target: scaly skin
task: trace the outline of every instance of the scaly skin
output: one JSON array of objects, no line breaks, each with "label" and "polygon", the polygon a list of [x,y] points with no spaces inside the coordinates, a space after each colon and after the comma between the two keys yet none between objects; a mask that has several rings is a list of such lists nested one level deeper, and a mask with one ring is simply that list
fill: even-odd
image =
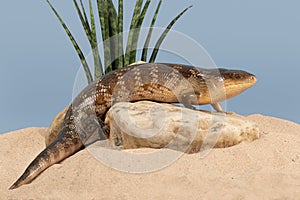
[{"label": "scaly skin", "polygon": [[[109,130],[104,126],[103,119],[108,109],[116,102],[129,101],[150,100],[160,102],[174,103],[179,102],[190,108],[195,104],[211,104],[218,111],[222,111],[219,102],[235,96],[255,84],[256,80],[255,76],[249,73],[238,70],[214,69],[203,69],[190,66],[173,64],[157,64],[149,63],[130,66],[111,72],[92,83],[88,86],[79,94],[68,108],[66,113],[62,112],[56,120],[58,124],[54,124],[56,128],[53,132],[54,136],[47,141],[54,141],[46,147],[29,165],[22,175],[9,189],[14,189],[22,185],[29,183],[43,171],[52,165],[59,162],[88,145],[100,139],[104,139],[109,135]],[[61,127],[57,128],[62,121],[64,114],[65,116]],[[59,132],[55,140],[56,133],[54,132]]]},{"label": "scaly skin", "polygon": [[45,136],[45,141],[46,147],[50,145],[50,144],[54,142],[58,135],[60,129],[64,120],[66,114],[70,107],[68,106],[67,106],[60,112],[59,112],[50,125]]}]

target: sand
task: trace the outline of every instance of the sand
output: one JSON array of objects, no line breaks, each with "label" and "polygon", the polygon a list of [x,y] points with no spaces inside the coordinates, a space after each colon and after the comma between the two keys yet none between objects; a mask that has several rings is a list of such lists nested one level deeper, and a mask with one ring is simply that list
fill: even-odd
[{"label": "sand", "polygon": [[[300,195],[300,125],[280,119],[259,115],[252,115],[247,118],[257,123],[261,131],[261,138],[249,143],[245,142],[229,148],[213,149],[205,158],[200,158],[200,154],[184,154],[169,166],[155,172],[138,174],[125,173],[108,167],[97,160],[85,149],[66,159],[62,163],[54,165],[45,171],[37,178],[32,183],[11,191],[8,190],[9,186],[18,178],[32,160],[45,146],[44,142],[45,128],[29,128],[0,135],[0,199],[299,199]],[[134,150],[142,153],[147,150]],[[165,151],[173,151],[166,149]]]}]

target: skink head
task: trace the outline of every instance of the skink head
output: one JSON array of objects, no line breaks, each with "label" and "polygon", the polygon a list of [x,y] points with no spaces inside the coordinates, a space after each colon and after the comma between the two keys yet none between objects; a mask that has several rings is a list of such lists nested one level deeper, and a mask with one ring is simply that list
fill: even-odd
[{"label": "skink head", "polygon": [[200,86],[199,92],[200,94],[198,98],[198,104],[208,104],[217,103],[225,100],[235,96],[252,86],[256,83],[256,79],[255,75],[249,73],[244,71],[239,70],[221,69],[212,69],[202,72],[198,73],[197,76],[200,77],[200,83],[197,84]]},{"label": "skink head", "polygon": [[220,69],[220,75],[223,77],[225,90],[226,94],[226,98],[230,98],[235,96],[239,94],[245,90],[252,86],[256,83],[256,76],[250,73],[240,70],[234,70]]}]

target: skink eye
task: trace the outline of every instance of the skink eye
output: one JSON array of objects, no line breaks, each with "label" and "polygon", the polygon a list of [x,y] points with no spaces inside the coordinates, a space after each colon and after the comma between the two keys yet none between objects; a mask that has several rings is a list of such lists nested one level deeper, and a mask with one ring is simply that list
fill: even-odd
[{"label": "skink eye", "polygon": [[237,79],[241,79],[242,78],[241,74],[237,73],[233,73],[233,78]]}]

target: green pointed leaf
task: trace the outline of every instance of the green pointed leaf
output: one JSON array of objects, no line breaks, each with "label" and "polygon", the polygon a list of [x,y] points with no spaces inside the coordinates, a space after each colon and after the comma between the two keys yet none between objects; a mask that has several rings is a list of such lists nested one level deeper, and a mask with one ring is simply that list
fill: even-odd
[{"label": "green pointed leaf", "polygon": [[85,31],[86,35],[88,39],[93,53],[94,63],[94,77],[95,79],[99,77],[103,74],[102,70],[102,66],[100,58],[99,51],[97,45],[97,40],[96,36],[95,25],[92,7],[91,1],[89,0],[90,14],[91,18],[92,30],[91,29],[84,6],[82,0],[80,0],[80,3],[82,11],[80,9],[78,4],[76,0],[73,0],[75,6],[82,25]]},{"label": "green pointed leaf", "polygon": [[118,42],[117,38],[118,32],[117,25],[118,27],[118,19],[117,15],[116,10],[112,1],[113,0],[108,0],[108,9],[109,29],[109,33],[110,39],[109,37],[110,42],[111,58],[110,63],[111,61],[112,69],[113,70],[117,69],[118,59],[117,57],[118,53]]},{"label": "green pointed leaf", "polygon": [[105,71],[108,72],[112,70],[111,61],[110,63],[111,58],[110,43],[108,39],[109,39],[109,18],[108,13],[109,15],[108,9],[108,5],[107,0],[97,0],[98,11],[99,15],[100,24],[102,36],[103,45],[104,55],[104,63]]},{"label": "green pointed leaf", "polygon": [[192,7],[193,6],[190,6],[185,9],[171,21],[167,27],[161,35],[157,42],[156,43],[154,49],[150,58],[149,63],[150,63],[154,62],[156,58],[160,47],[163,41],[172,27],[176,22],[188,9]]},{"label": "green pointed leaf", "polygon": [[[112,0],[97,0],[97,5],[101,30],[103,45],[105,71],[110,71],[114,69],[117,69],[136,61],[137,48],[138,40],[139,42],[141,28],[150,4],[151,0],[146,0],[143,7],[143,0],[136,0],[130,26],[130,29],[127,41],[126,50],[124,56],[123,37],[123,0],[118,0],[118,14]],[[91,0],[89,0],[89,10],[90,18],[89,20],[82,0],[80,0],[80,6],[78,5],[77,0],[73,0],[76,10],[91,47],[93,52],[95,73],[93,77],[98,78],[103,74],[103,69],[98,47],[97,38],[97,34],[93,9]],[[79,46],[68,28],[54,8],[50,3],[49,0],[47,0],[49,5],[59,20],[64,29],[77,52],[86,73],[89,83],[93,80],[87,62]],[[161,35],[156,43],[150,58],[149,61],[154,63],[161,45],[169,31],[176,22],[190,7],[188,7],[172,20]],[[149,31],[144,44],[141,60],[147,60],[148,51],[153,29],[163,0],[160,0],[152,19]]]},{"label": "green pointed leaf", "polygon": [[99,52],[97,39],[97,35],[96,31],[95,22],[94,14],[91,0],[89,0],[89,7],[90,15],[91,25],[91,29],[92,43],[91,43],[93,55],[94,61],[94,79],[96,79],[100,78],[103,74],[103,70],[102,63]]},{"label": "green pointed leaf", "polygon": [[123,39],[123,0],[119,0],[118,5],[118,31],[117,29],[118,35],[118,57],[119,55],[117,67],[119,69],[123,67],[124,65],[124,60]]},{"label": "green pointed leaf", "polygon": [[112,1],[113,0],[107,0],[108,4],[108,10],[109,16],[108,14],[110,33],[110,37],[115,35],[119,32],[118,31],[117,27],[118,23],[116,10]]},{"label": "green pointed leaf", "polygon": [[94,14],[91,0],[89,0],[89,8],[90,12],[91,26],[91,30],[93,38],[93,42],[96,42],[97,43],[96,31],[95,22]]},{"label": "green pointed leaf", "polygon": [[86,13],[85,8],[83,4],[82,0],[80,0],[81,7],[84,17],[85,22],[89,28],[90,29],[89,23],[88,20]]},{"label": "green pointed leaf", "polygon": [[[76,0],[73,0],[73,2],[77,11],[79,17],[82,25],[87,36],[90,43],[91,43],[92,37],[91,39],[92,35],[91,37],[91,32],[87,19],[84,18],[78,4]],[[83,7],[82,3],[81,6]],[[85,13],[84,9],[83,12]]]},{"label": "green pointed leaf", "polygon": [[89,83],[91,83],[93,80],[91,73],[85,58],[82,51],[81,50],[79,46],[71,33],[69,29],[64,22],[58,13],[49,1],[50,0],[47,0],[47,2],[50,7],[60,22],[69,38],[71,41],[79,57],[84,69],[88,82]]},{"label": "green pointed leaf", "polygon": [[155,12],[152,19],[148,34],[147,35],[144,45],[141,58],[141,61],[145,61],[146,63],[147,58],[148,50],[152,34],[153,30],[153,28],[155,24],[157,17],[158,14],[162,3],[162,0],[160,0],[158,4]]},{"label": "green pointed leaf", "polygon": [[132,44],[135,30],[136,25],[140,15],[142,6],[143,0],[136,0],[136,2],[133,14],[131,21],[130,29],[127,41],[126,51],[125,56],[125,65],[129,65],[131,60],[130,55],[131,57]]},{"label": "green pointed leaf", "polygon": [[132,63],[136,61],[137,47],[138,42],[141,28],[143,22],[146,14],[148,10],[149,5],[151,1],[152,0],[147,0],[138,19],[134,28],[134,30],[133,34],[131,47],[132,51],[130,53],[130,61],[128,62]]}]

